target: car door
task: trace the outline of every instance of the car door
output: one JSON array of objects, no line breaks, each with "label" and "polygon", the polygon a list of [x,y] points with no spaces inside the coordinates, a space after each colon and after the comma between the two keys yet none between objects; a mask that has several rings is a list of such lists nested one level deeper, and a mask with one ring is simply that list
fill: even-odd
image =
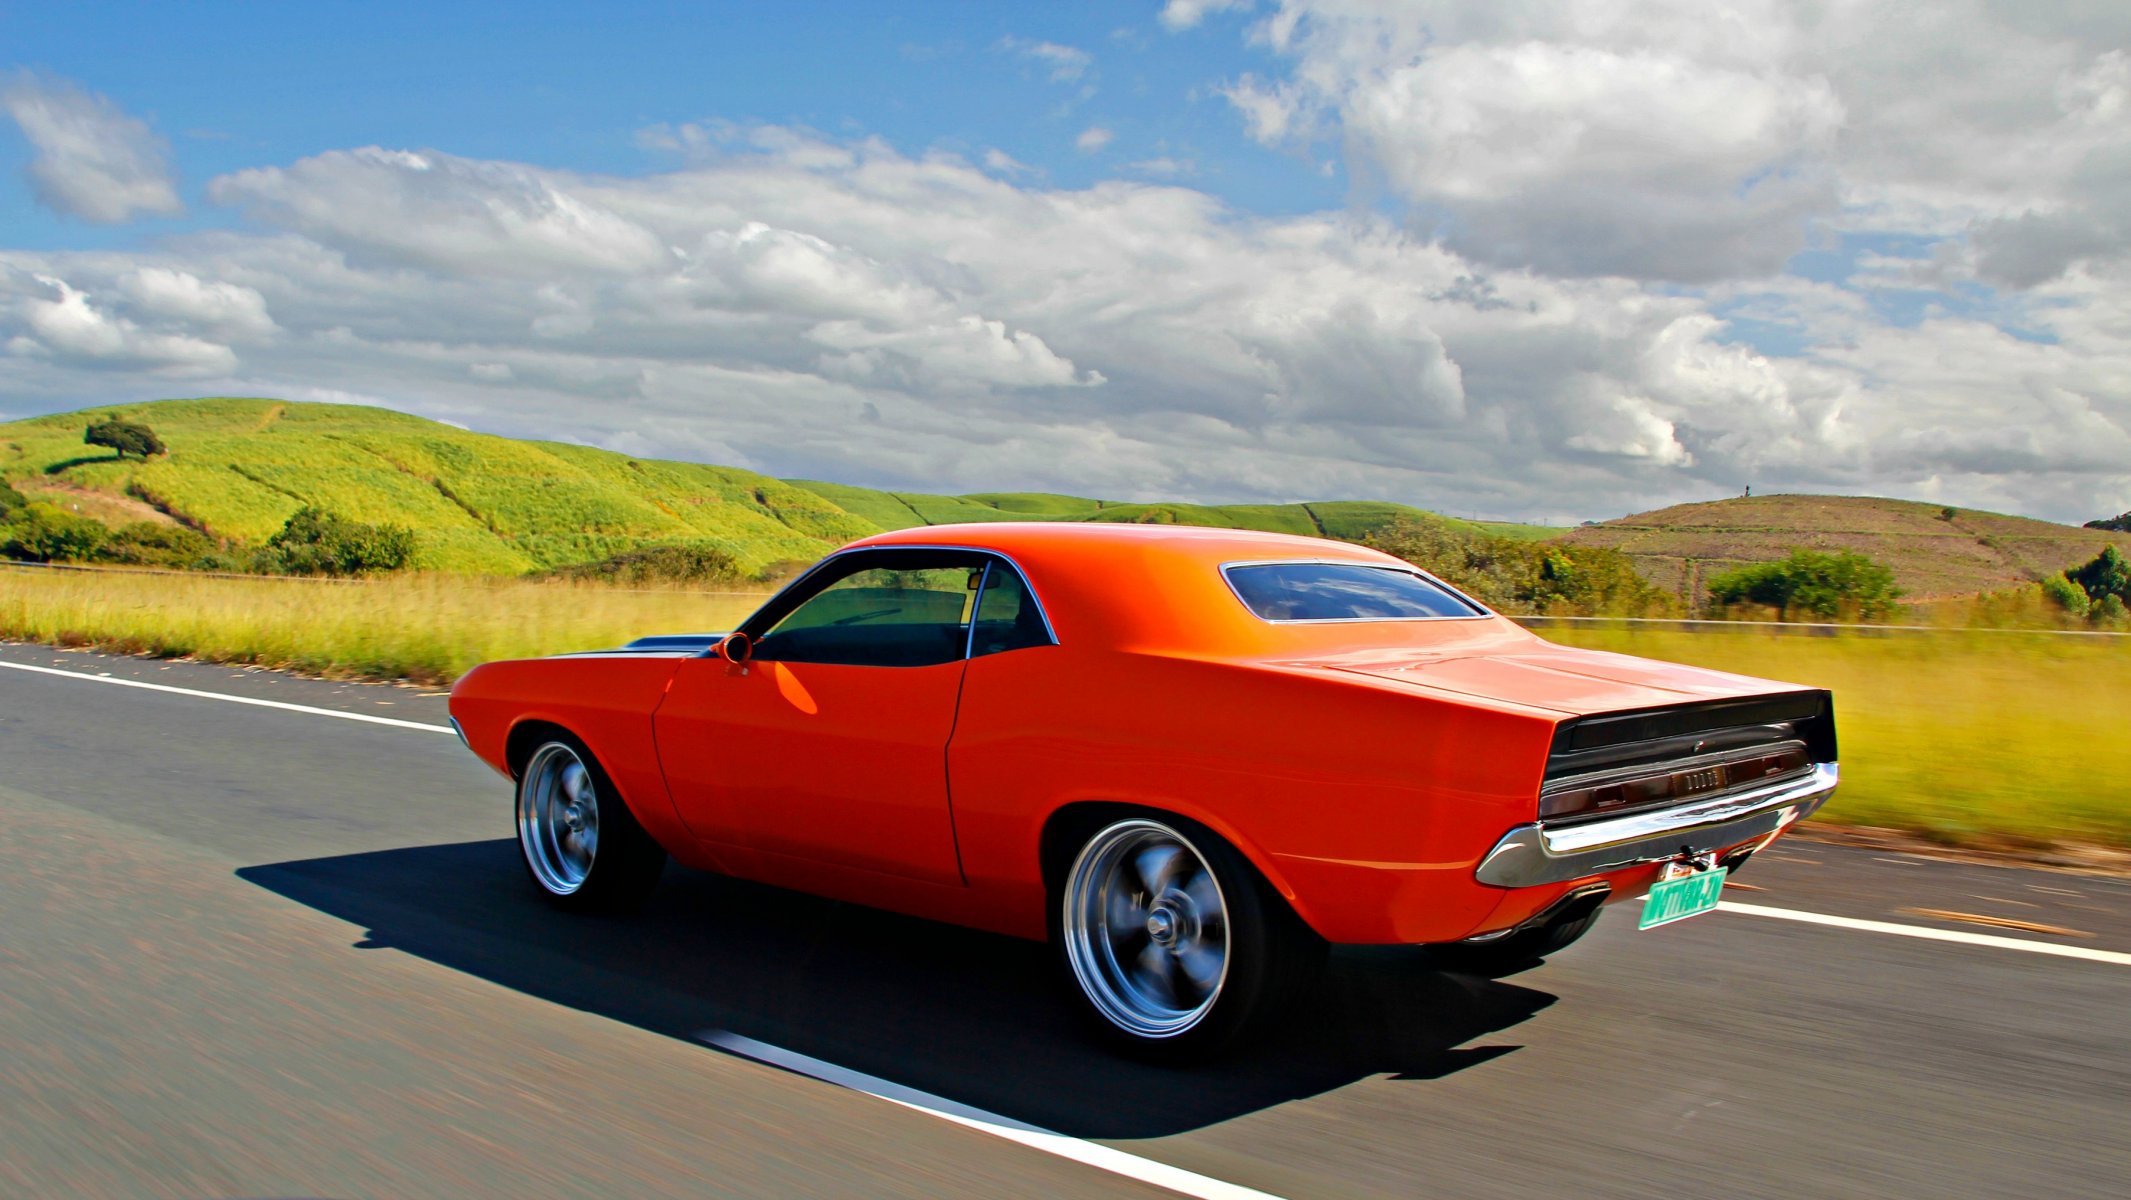
[{"label": "car door", "polygon": [[946,747],[953,729],[970,636],[970,617],[986,557],[975,551],[883,548],[849,551],[824,562],[748,621],[742,631],[755,640],[753,660],[739,667],[716,655],[684,661],[654,719],[659,753],[681,815],[698,836],[774,854],[940,883],[961,884],[946,777]]}]

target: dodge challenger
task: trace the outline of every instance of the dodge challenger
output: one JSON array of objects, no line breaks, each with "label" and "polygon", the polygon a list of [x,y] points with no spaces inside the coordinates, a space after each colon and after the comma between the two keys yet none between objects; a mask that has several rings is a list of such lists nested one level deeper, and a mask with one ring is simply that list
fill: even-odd
[{"label": "dodge challenger", "polygon": [[642,902],[670,857],[686,866],[1053,944],[1068,991],[1105,1037],[1153,1057],[1197,1057],[1265,1031],[1333,944],[1424,944],[1453,969],[1502,970],[1567,947],[1614,901],[1640,900],[1640,925],[1658,925],[1713,909],[1726,876],[1828,798],[1838,781],[1834,714],[1826,691],[1549,643],[1406,562],[1351,543],[1231,530],[1068,522],[923,527],[865,538],[824,557],[728,634],[652,636],[611,651],[482,664],[452,690],[451,719],[470,750],[514,784],[516,833],[533,886],[562,909],[620,911]]}]

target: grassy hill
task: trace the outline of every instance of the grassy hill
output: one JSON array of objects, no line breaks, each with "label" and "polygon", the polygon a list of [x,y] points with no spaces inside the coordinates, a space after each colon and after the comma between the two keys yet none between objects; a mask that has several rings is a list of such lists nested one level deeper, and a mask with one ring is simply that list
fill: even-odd
[{"label": "grassy hill", "polygon": [[[310,504],[359,521],[409,526],[418,533],[418,567],[506,575],[590,560],[660,542],[708,542],[727,550],[749,571],[785,560],[811,560],[833,545],[880,530],[965,521],[1045,519],[1182,523],[1358,538],[1396,518],[1447,520],[1403,505],[1373,502],[1214,506],[1121,503],[1041,493],[991,493],[961,496],[885,492],[819,481],[786,481],[735,468],[638,458],[582,446],[488,436],[386,409],[251,399],[200,399],[105,407],[0,424],[0,474],[35,499],[48,499],[112,525],[134,520],[177,521],[218,537],[256,545],[275,533],[296,509]],[[81,441],[84,425],[107,416],[149,424],[169,448],[167,458],[122,461]],[[1519,536],[1547,536],[1557,530],[1451,521],[1454,525]]]},{"label": "grassy hill", "polygon": [[1859,552],[1891,567],[1909,602],[1944,599],[2015,586],[2086,561],[2112,543],[2131,553],[2131,534],[2087,529],[2014,516],[1958,508],[1947,518],[1941,505],[1881,498],[1801,495],[1771,495],[1674,506],[1572,531],[1561,539],[1570,543],[1615,548],[1629,555],[1646,578],[1691,602],[1704,593],[1709,577],[1747,563],[1778,560],[1795,547]]}]

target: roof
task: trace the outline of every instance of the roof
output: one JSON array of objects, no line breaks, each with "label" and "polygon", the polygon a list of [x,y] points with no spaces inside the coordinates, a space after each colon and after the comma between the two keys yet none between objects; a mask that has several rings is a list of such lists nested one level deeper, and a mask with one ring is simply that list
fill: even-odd
[{"label": "roof", "polygon": [[854,545],[894,545],[963,546],[996,550],[1012,557],[1062,555],[1074,558],[1099,558],[1108,552],[1171,555],[1188,560],[1221,563],[1247,558],[1332,558],[1379,562],[1398,561],[1364,546],[1329,539],[1258,531],[1179,525],[1041,521],[1037,522],[989,522],[920,526],[866,537]]},{"label": "roof", "polygon": [[988,522],[918,527],[879,534],[854,542],[854,546],[965,547],[999,552],[1020,566],[1062,641],[1228,656],[1293,653],[1308,647],[1438,641],[1478,633],[1465,621],[1366,622],[1349,625],[1270,624],[1249,612],[1218,569],[1224,564],[1281,559],[1332,560],[1408,568],[1401,560],[1358,544],[1296,535],[1190,526],[1079,522]]}]

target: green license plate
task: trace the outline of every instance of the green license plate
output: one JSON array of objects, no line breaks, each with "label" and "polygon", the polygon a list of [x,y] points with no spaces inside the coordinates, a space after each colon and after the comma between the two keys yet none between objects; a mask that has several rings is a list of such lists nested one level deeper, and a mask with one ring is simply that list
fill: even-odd
[{"label": "green license plate", "polygon": [[1638,929],[1645,930],[1713,910],[1719,901],[1727,871],[1720,867],[1658,882],[1651,887],[1642,911]]}]

